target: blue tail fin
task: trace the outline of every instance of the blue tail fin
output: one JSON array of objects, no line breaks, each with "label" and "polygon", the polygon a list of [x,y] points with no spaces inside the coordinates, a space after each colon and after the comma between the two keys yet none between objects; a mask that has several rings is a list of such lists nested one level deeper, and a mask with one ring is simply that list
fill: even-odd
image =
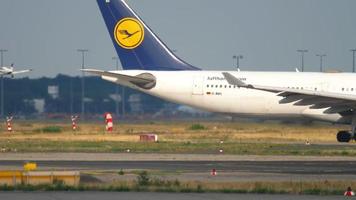
[{"label": "blue tail fin", "polygon": [[173,54],[167,47],[150,29],[126,3],[124,0],[97,0],[100,9],[115,47],[124,70],[146,70],[167,71],[190,70],[201,70],[186,63]]}]

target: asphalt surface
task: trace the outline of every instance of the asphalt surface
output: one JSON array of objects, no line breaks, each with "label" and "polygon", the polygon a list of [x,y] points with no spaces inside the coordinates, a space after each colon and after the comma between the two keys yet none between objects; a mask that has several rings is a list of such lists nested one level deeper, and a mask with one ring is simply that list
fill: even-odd
[{"label": "asphalt surface", "polygon": [[[53,169],[76,170],[116,170],[120,169],[141,170],[152,170],[171,171],[196,172],[209,171],[214,168],[219,169],[219,171],[230,172],[241,172],[264,173],[302,174],[339,174],[337,175],[346,174],[356,174],[356,161],[40,161],[32,160],[42,169]],[[0,169],[21,169],[25,161],[10,161],[2,160],[0,163]]]},{"label": "asphalt surface", "polygon": [[346,199],[342,196],[311,196],[289,195],[266,195],[244,194],[216,194],[212,193],[206,194],[173,193],[123,193],[101,192],[30,192],[2,192],[0,195],[1,200],[48,200],[80,200],[84,199],[89,200],[98,200],[96,199],[105,200],[135,200],[139,199],[150,200],[164,199],[175,200],[233,200],[239,199],[244,200],[286,200],[284,199],[293,200],[317,200]]},{"label": "asphalt surface", "polygon": [[150,153],[55,153],[51,152],[51,153],[45,152],[47,153],[0,153],[0,160],[5,161],[29,161],[33,160],[42,161],[108,161],[356,161],[356,157],[344,156],[313,156],[273,155],[241,155],[219,154],[172,154]]}]

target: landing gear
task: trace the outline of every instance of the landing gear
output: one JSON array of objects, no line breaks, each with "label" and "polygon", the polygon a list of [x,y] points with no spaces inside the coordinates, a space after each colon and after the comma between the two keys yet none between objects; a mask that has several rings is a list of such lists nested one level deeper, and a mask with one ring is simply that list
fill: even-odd
[{"label": "landing gear", "polygon": [[337,135],[337,141],[341,143],[346,143],[350,142],[353,138],[352,134],[348,131],[339,131]]},{"label": "landing gear", "polygon": [[339,131],[337,135],[337,138],[338,142],[345,143],[347,143],[353,140],[355,140],[356,142],[356,113],[353,113],[353,115],[351,119],[352,123],[351,124],[351,131]]}]

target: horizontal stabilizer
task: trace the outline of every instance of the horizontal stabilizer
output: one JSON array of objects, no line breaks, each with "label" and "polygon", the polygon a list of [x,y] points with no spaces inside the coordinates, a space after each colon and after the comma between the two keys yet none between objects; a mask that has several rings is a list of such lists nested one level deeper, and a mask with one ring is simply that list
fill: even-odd
[{"label": "horizontal stabilizer", "polygon": [[29,70],[25,70],[13,71],[12,74],[14,75],[18,74],[25,73],[33,71],[32,69],[27,69]]},{"label": "horizontal stabilizer", "polygon": [[80,71],[82,71],[94,74],[96,75],[110,77],[115,78],[123,82],[127,82],[135,85],[141,88],[146,89],[152,89],[156,84],[156,78],[151,74],[147,73],[143,73],[136,76],[131,76],[118,73],[114,72],[98,70],[94,69],[83,69]]}]

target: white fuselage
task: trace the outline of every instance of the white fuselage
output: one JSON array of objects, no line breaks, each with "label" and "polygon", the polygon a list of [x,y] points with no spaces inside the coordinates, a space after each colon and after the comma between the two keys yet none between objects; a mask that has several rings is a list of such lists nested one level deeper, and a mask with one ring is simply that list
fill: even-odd
[{"label": "white fuselage", "polygon": [[[134,76],[144,73],[150,73],[156,77],[156,86],[150,90],[145,90],[130,84],[123,83],[116,79],[111,77],[103,77],[104,79],[133,88],[154,96],[176,103],[183,104],[202,109],[207,111],[248,117],[253,116],[273,118],[298,117],[306,117],[324,121],[346,123],[350,121],[345,121],[340,114],[323,114],[324,109],[310,109],[309,106],[300,106],[292,105],[296,102],[285,104],[279,103],[283,98],[272,92],[262,91],[253,89],[241,88],[228,84],[221,71],[135,71],[121,71],[118,73]],[[304,90],[311,90],[324,91],[345,94],[356,94],[356,75],[349,73],[318,73],[276,72],[238,72],[234,71],[229,73],[248,84],[290,88]]]},{"label": "white fuselage", "polygon": [[0,75],[8,75],[12,73],[13,73],[13,68],[11,67],[1,67],[0,70]]}]

